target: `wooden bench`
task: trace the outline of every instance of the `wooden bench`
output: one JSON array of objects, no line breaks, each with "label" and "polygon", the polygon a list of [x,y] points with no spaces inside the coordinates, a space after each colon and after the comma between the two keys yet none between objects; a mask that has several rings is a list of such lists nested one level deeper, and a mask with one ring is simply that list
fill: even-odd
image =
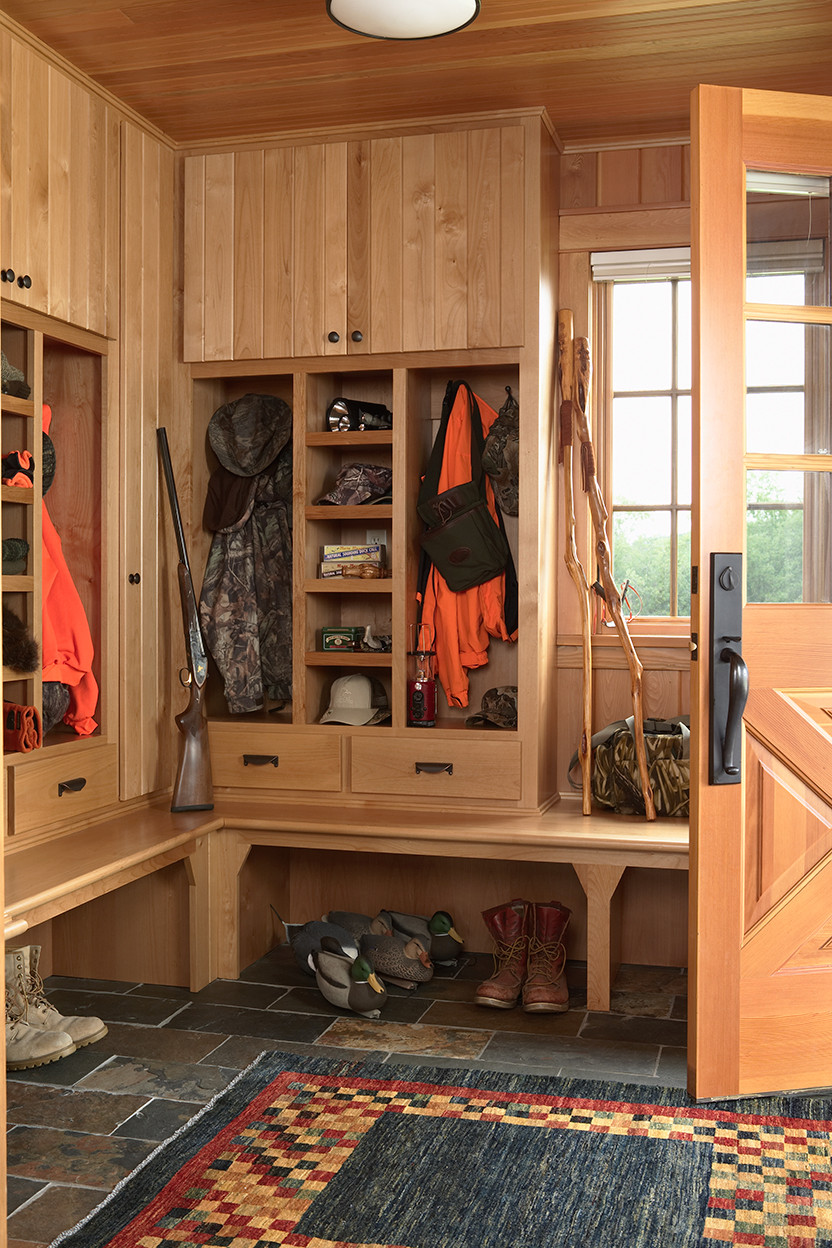
[{"label": "wooden bench", "polygon": [[590,1010],[609,1010],[611,986],[618,967],[618,925],[614,904],[616,890],[628,865],[686,871],[688,864],[688,827],[685,820],[647,821],[600,812],[583,818],[579,805],[565,800],[544,815],[473,816],[468,813],[368,809],[353,812],[333,805],[222,796],[213,811],[173,815],[163,806],[130,811],[49,841],[16,850],[12,845],[6,855],[5,939],[181,860],[185,864],[189,888],[190,988],[197,991],[215,978],[238,979],[240,968],[240,873],[253,846],[519,862],[572,864],[587,900],[587,997]]},{"label": "wooden bench", "polygon": [[195,992],[212,979],[208,953],[211,944],[208,875],[208,837],[223,824],[211,811],[172,815],[166,806],[129,811],[80,830],[22,848],[7,846],[5,863],[4,932],[7,941],[44,922],[179,861],[185,862],[189,885],[190,985]]},{"label": "wooden bench", "polygon": [[614,906],[615,892],[628,866],[687,871],[689,826],[685,819],[664,819],[648,823],[643,819],[598,812],[584,818],[579,803],[565,800],[544,815],[473,816],[469,813],[368,809],[358,812],[331,805],[255,799],[222,800],[219,804],[224,826],[211,847],[212,914],[224,916],[222,924],[213,927],[217,938],[211,957],[219,978],[237,978],[239,967],[240,900],[237,878],[253,845],[384,854],[399,854],[512,862],[572,864],[587,900],[587,992],[589,1009],[609,1010],[612,983],[618,968],[619,925]]}]

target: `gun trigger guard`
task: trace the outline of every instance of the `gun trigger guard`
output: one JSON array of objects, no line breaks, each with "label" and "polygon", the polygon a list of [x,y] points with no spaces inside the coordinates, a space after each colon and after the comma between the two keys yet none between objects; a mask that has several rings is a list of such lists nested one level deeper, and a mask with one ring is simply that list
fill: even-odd
[{"label": "gun trigger guard", "polygon": [[179,672],[179,679],[181,684],[184,688],[188,688],[192,682],[192,674],[188,668],[182,668]]}]

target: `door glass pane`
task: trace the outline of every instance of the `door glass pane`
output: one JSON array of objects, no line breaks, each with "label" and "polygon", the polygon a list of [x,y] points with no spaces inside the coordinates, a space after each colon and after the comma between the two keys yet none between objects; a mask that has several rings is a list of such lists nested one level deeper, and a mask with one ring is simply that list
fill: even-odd
[{"label": "door glass pane", "polygon": [[754,471],[746,472],[746,539],[747,599],[748,603],[829,603],[832,599],[832,474],[824,472]]},{"label": "door glass pane", "polygon": [[677,498],[680,505],[690,505],[692,490],[692,445],[691,400],[690,396],[680,396],[677,401],[678,438],[677,461]]},{"label": "door glass pane", "polygon": [[669,504],[672,498],[672,430],[670,397],[643,397],[639,398],[615,398],[613,402],[613,419],[615,432],[613,456],[613,502],[614,506],[638,503],[642,505]]},{"label": "door glass pane", "polygon": [[832,330],[831,326],[772,322],[748,321],[746,325],[746,450],[752,454],[832,454]]},{"label": "door glass pane", "polygon": [[830,226],[830,178],[817,176],[754,170],[747,172],[746,208],[748,281],[746,298],[749,302],[830,306],[829,250]]}]

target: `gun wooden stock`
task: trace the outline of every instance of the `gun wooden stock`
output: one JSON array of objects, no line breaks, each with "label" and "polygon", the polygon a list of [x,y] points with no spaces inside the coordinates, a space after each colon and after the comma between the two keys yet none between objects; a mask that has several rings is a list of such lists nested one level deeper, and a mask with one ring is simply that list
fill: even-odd
[{"label": "gun wooden stock", "polygon": [[204,686],[207,675],[207,660],[200,628],[197,609],[165,429],[160,427],[157,432],[159,451],[166,481],[179,554],[178,575],[184,635],[188,664],[185,674],[180,673],[181,684],[190,691],[187,709],[174,717],[180,735],[178,768],[172,795],[171,812],[213,809],[213,789],[208,736],[204,708]]},{"label": "gun wooden stock", "polygon": [[174,718],[180,733],[178,769],[170,808],[172,812],[213,809],[213,793],[208,736],[203,704],[203,689],[192,680],[189,684],[190,696],[186,709]]}]

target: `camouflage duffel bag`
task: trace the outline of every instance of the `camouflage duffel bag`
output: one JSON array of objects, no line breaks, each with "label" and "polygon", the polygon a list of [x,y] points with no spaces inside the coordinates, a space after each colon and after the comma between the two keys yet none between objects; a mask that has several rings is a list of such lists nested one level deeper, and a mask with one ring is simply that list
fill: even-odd
[{"label": "camouflage duffel bag", "polygon": [[[665,720],[649,719],[644,720],[645,753],[656,813],[663,816],[688,816],[690,795],[690,723],[688,715]],[[633,729],[634,721],[632,717],[611,724],[591,738],[592,772],[591,788],[593,801],[598,805],[623,814],[645,815],[645,807],[637,765]],[[570,761],[569,778],[573,788],[580,789],[574,775],[578,760],[577,752]]]}]

